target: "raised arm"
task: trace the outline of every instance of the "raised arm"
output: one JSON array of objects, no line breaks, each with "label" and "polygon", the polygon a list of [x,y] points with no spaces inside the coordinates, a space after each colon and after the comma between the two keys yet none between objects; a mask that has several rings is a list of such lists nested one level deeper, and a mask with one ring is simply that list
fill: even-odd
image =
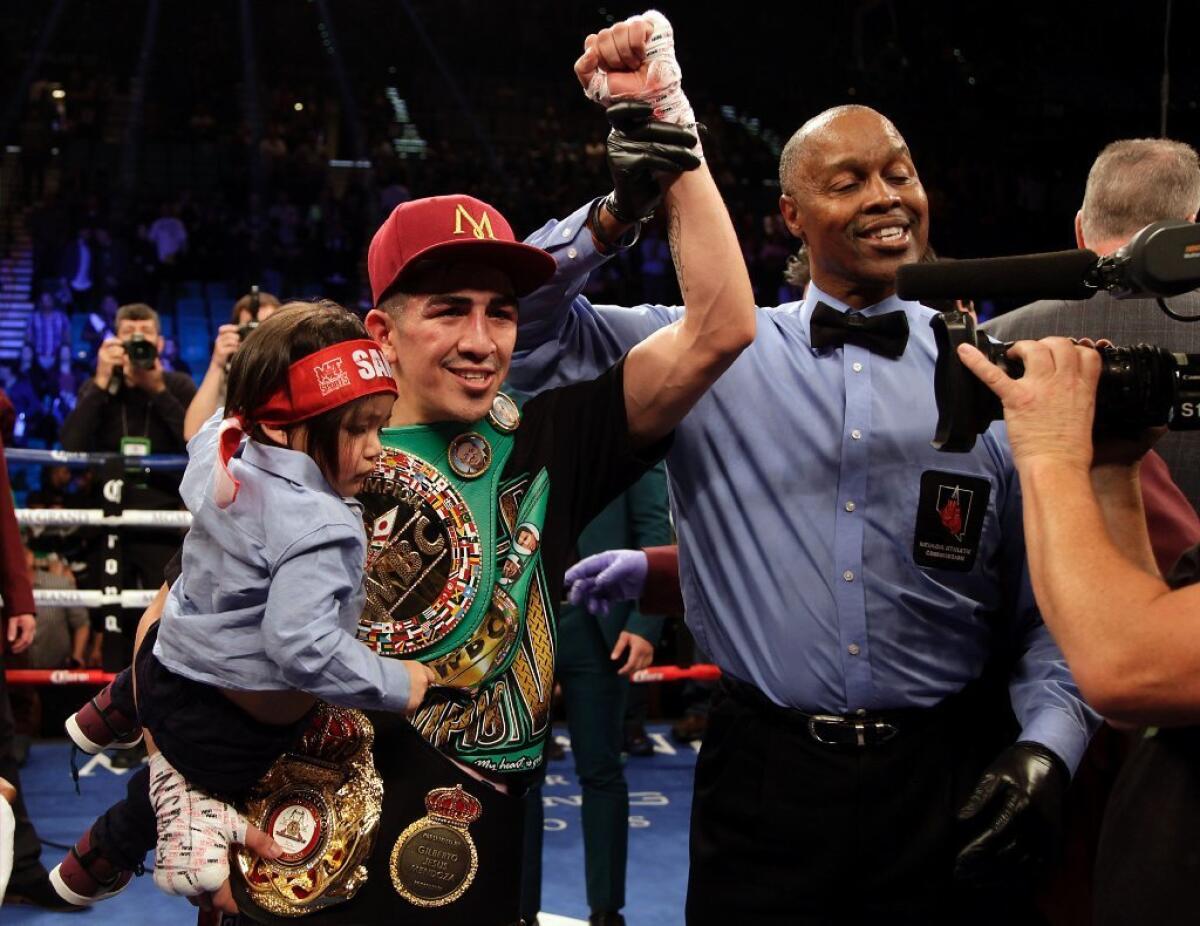
[{"label": "raised arm", "polygon": [[679,178],[667,194],[669,240],[686,308],[683,318],[658,331],[631,350],[625,368],[625,391],[630,433],[637,440],[649,444],[670,432],[707,390],[753,340],[755,332],[755,307],[750,281],[730,219],[706,165]]},{"label": "raised arm", "polygon": [[183,428],[184,441],[190,441],[217,409],[225,404],[227,376],[226,369],[232,356],[241,344],[237,326],[227,324],[220,326],[214,345],[209,367],[200,385],[186,410]]},{"label": "raised arm", "polygon": [[[596,377],[649,335],[681,318],[682,307],[644,306],[633,309],[593,304],[581,294],[590,274],[614,254],[635,244],[637,225],[661,209],[665,190],[678,174],[699,167],[699,148],[691,122],[648,121],[655,110],[631,92],[626,101],[609,107],[608,113],[615,130],[608,138],[608,163],[614,185],[610,195],[587,203],[564,218],[549,221],[526,240],[552,254],[558,270],[546,285],[520,301],[519,333],[510,374],[511,386],[528,394]],[[618,32],[637,46],[637,55],[649,57],[646,39],[650,27],[642,18],[590,37],[575,71],[591,96],[591,83],[598,76],[602,49],[613,50],[608,41]],[[644,86],[649,64],[632,73],[604,72],[605,85],[611,91],[629,90],[631,80]],[[602,102],[613,103],[619,98],[609,93]],[[676,109],[671,112],[682,120],[690,118]],[[661,76],[665,69],[659,66],[654,73]]]},{"label": "raised arm", "polygon": [[613,192],[607,197],[589,202],[561,220],[550,221],[526,240],[544,249],[556,259],[557,271],[548,283],[520,301],[518,341],[509,377],[514,388],[529,394],[593,378],[609,368],[632,347],[682,315],[682,309],[648,305],[634,309],[594,305],[581,295],[590,274],[617,252],[634,244],[631,222],[616,217],[614,210],[627,217],[647,217],[661,205],[663,177],[676,175],[685,165],[693,169],[699,162],[689,151],[695,137],[675,127],[666,127],[687,137],[686,145],[667,146],[649,130],[649,138],[625,135],[609,139],[609,160],[614,182]]},{"label": "raised arm", "polygon": [[[685,304],[685,315],[631,349],[623,372],[629,429],[635,441],[648,444],[668,434],[753,339],[755,330],[755,307],[749,278],[730,218],[706,164],[675,178],[666,193],[668,237]],[[589,37],[574,70],[589,96],[604,105],[632,100],[651,104],[656,120],[695,131],[692,109],[682,91],[671,26],[660,14],[650,13],[618,24]],[[698,140],[693,153],[700,155]]]}]

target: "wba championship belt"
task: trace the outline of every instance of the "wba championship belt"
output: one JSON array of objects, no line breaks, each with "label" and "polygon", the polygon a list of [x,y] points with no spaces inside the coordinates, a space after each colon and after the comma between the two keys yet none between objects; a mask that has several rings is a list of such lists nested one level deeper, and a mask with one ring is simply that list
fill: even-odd
[{"label": "wba championship belt", "polygon": [[285,850],[278,860],[263,859],[241,846],[237,851],[237,869],[245,882],[248,896],[260,907],[277,916],[298,917],[351,899],[367,879],[366,860],[370,853],[381,812],[383,787],[372,760],[373,726],[360,711],[320,704],[296,750],[281,757],[257,785],[244,810],[249,821],[270,835]]},{"label": "wba championship belt", "polygon": [[398,893],[412,904],[427,908],[444,906],[455,901],[464,894],[474,880],[479,864],[476,846],[468,831],[469,824],[478,820],[482,813],[482,806],[477,798],[457,786],[431,790],[425,797],[426,816],[409,825],[398,838],[391,853],[389,866],[393,885]]}]

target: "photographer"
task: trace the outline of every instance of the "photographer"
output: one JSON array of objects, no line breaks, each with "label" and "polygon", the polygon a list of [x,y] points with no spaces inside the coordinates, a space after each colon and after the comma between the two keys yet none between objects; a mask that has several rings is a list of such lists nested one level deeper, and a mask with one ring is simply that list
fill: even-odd
[{"label": "photographer", "polygon": [[265,320],[279,308],[280,301],[272,294],[253,292],[242,297],[234,304],[229,323],[219,326],[207,372],[186,412],[183,427],[184,440],[189,440],[225,401],[227,369],[244,336],[260,322]]},{"label": "photographer", "polygon": [[[120,307],[116,319],[116,335],[103,341],[98,352],[95,375],[81,387],[75,409],[62,424],[61,440],[65,450],[91,452],[124,452],[136,455],[184,452],[183,425],[184,410],[195,394],[195,386],[187,375],[164,371],[158,355],[163,344],[157,314],[149,305],[134,303]],[[177,491],[170,489],[158,502],[167,507],[177,507]]]},{"label": "photographer", "polygon": [[[123,453],[133,456],[151,454],[181,454],[187,452],[183,432],[184,412],[196,392],[193,381],[186,374],[164,371],[158,355],[163,345],[157,314],[150,306],[136,302],[119,308],[116,318],[116,336],[104,340],[98,352],[95,375],[81,387],[75,408],[62,424],[61,437],[63,448],[70,451]],[[156,588],[163,583],[163,568],[178,546],[178,537],[169,531],[124,529],[121,536],[124,565],[122,580],[124,588]],[[122,506],[134,509],[178,509],[180,473],[156,472],[138,477],[127,470],[123,489]]]},{"label": "photographer", "polygon": [[1025,362],[1025,376],[1014,381],[970,345],[957,348],[963,363],[1001,399],[1024,499],[1024,522],[1031,578],[1042,615],[1062,650],[1083,695],[1110,720],[1167,728],[1149,730],[1122,772],[1108,805],[1096,866],[1096,923],[1193,923],[1200,858],[1194,850],[1194,831],[1200,815],[1200,585],[1200,546],[1186,552],[1164,582],[1154,566],[1139,487],[1140,458],[1150,443],[1103,441],[1093,448],[1092,429],[1101,359],[1097,351],[1060,337],[1037,342],[1019,342],[1009,353]]}]

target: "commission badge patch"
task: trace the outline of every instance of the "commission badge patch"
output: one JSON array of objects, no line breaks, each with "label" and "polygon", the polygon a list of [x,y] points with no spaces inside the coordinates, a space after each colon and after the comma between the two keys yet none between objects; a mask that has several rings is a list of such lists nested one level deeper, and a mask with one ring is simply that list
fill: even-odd
[{"label": "commission badge patch", "polygon": [[944,471],[929,470],[922,473],[914,537],[913,556],[918,566],[969,573],[975,564],[990,494],[990,482],[985,478]]}]

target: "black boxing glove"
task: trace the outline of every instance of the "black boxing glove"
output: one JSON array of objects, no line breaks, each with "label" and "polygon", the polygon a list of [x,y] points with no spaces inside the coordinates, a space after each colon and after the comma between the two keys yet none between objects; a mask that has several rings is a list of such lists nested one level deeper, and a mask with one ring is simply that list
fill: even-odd
[{"label": "black boxing glove", "polygon": [[604,201],[605,206],[615,219],[626,224],[633,224],[648,219],[660,204],[664,193],[660,177],[674,177],[700,165],[695,134],[678,125],[654,120],[652,106],[641,102],[618,102],[606,110],[612,128],[607,140],[607,158],[614,189]]}]

